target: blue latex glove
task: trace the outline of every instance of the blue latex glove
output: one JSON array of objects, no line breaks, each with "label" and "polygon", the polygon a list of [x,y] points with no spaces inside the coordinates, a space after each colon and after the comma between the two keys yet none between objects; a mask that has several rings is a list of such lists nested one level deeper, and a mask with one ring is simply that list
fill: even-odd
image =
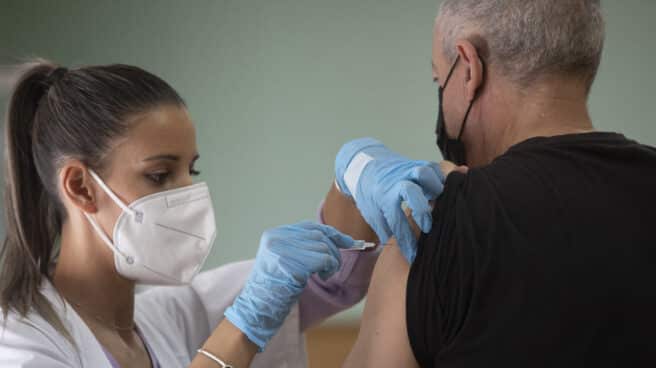
[{"label": "blue latex glove", "polygon": [[241,293],[226,311],[225,316],[229,321],[246,334],[249,339],[263,350],[268,342],[277,332],[289,313],[292,307],[298,300],[312,274],[317,273],[325,280],[340,268],[341,260],[339,249],[347,249],[360,244],[332,227],[309,222],[304,222],[294,225],[284,226],[269,230],[263,234],[252,271]]},{"label": "blue latex glove", "polygon": [[373,229],[382,244],[387,243],[390,237],[395,236],[405,258],[411,263],[416,255],[417,242],[402,207],[404,201],[412,211],[413,219],[424,233],[428,233],[432,226],[431,208],[428,202],[438,197],[442,192],[445,178],[438,164],[433,162],[410,160],[390,150],[379,141],[371,138],[363,138],[349,142],[343,146],[337,156],[335,166],[336,180],[341,192],[352,197],[365,220]]}]

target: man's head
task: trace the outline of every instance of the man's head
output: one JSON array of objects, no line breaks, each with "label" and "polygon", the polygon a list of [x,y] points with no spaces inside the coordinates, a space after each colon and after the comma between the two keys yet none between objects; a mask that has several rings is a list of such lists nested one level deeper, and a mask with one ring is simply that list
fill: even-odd
[{"label": "man's head", "polygon": [[514,111],[526,106],[512,106],[538,96],[579,101],[584,104],[599,67],[604,41],[604,23],[599,0],[443,0],[436,22],[433,45],[433,78],[442,86],[453,65],[454,69],[444,93],[444,118],[448,136],[456,139],[470,104],[474,102],[462,138],[465,143],[467,163],[474,166],[486,163],[499,154],[498,142],[516,116]]}]

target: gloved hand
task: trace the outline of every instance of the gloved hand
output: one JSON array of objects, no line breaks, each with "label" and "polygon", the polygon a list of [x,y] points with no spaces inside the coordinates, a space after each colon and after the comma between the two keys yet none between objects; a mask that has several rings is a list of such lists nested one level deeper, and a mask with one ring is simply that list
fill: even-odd
[{"label": "gloved hand", "polygon": [[312,274],[317,273],[325,280],[340,268],[341,260],[339,249],[348,249],[359,244],[350,237],[341,233],[332,227],[309,222],[304,222],[294,225],[284,226],[269,230],[263,234],[252,271],[241,293],[226,311],[225,316],[230,322],[246,334],[249,339],[263,350],[270,339],[275,335],[301,294]]},{"label": "gloved hand", "polygon": [[390,237],[395,236],[403,254],[410,264],[415,259],[417,242],[402,207],[404,201],[412,211],[413,219],[424,233],[428,233],[432,226],[431,208],[428,202],[438,197],[442,191],[445,178],[437,163],[425,161],[414,161],[399,155],[385,147],[380,141],[370,138],[363,138],[346,143],[337,155],[335,166],[336,181],[341,192],[352,197],[365,220],[373,229],[382,244],[387,243]]}]

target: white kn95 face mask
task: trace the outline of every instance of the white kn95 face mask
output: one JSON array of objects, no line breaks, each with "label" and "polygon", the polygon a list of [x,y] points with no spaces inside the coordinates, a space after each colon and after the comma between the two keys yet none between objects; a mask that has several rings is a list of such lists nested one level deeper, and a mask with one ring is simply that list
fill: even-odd
[{"label": "white kn95 face mask", "polygon": [[209,190],[204,182],[176,189],[155,193],[141,198],[127,205],[111,190],[95,172],[90,171],[91,175],[109,196],[122,210],[113,228],[113,240],[106,234],[92,216],[85,214],[95,231],[114,253],[115,266],[118,273],[124,277],[143,284],[162,285],[179,285],[188,284],[199,271],[213,246],[216,234],[215,216]]}]

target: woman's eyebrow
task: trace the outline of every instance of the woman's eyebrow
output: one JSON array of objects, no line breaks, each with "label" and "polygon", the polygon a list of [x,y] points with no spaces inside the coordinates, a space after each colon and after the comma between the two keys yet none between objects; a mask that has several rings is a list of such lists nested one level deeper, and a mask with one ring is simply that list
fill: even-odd
[{"label": "woman's eyebrow", "polygon": [[[152,156],[145,159],[142,161],[168,160],[171,161],[179,161],[180,157],[176,155],[170,154],[162,154],[160,155]],[[192,158],[192,162],[193,162],[197,161],[200,157],[200,156],[197,152]]]},{"label": "woman's eyebrow", "polygon": [[146,158],[142,161],[166,160],[175,161],[179,161],[179,156],[168,154],[164,154],[162,155],[158,155]]}]

